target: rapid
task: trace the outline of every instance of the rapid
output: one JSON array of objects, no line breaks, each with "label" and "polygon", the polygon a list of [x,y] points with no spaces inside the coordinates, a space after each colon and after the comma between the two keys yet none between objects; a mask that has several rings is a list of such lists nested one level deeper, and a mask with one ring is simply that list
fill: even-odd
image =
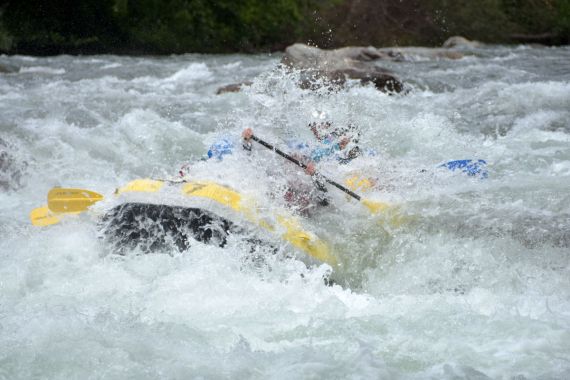
[{"label": "rapid", "polygon": [[[225,378],[280,379],[313,378],[340,379],[570,379],[570,64],[570,48],[488,46],[475,49],[460,60],[428,59],[382,63],[406,84],[405,94],[387,94],[355,82],[340,90],[298,88],[298,74],[279,69],[280,55],[187,55],[162,57],[66,56],[48,57],[0,56],[0,65],[15,68],[0,77],[0,379],[148,379]],[[364,196],[390,204],[401,218],[394,224],[329,186],[331,205],[302,223],[330,245],[339,266],[310,262],[278,239],[279,254],[266,253],[262,260],[249,260],[249,249],[232,240],[224,249],[196,242],[187,250],[145,254],[134,251],[120,257],[101,239],[96,220],[88,214],[73,216],[52,227],[33,227],[27,214],[45,203],[48,191],[54,186],[85,188],[113,197],[114,189],[136,178],[175,178],[183,164],[190,163],[190,175],[218,181],[265,201],[269,208],[282,200],[270,191],[278,187],[292,164],[256,144],[250,154],[241,151],[220,160],[199,161],[220,135],[238,139],[244,127],[287,152],[287,139],[311,140],[308,122],[331,121],[337,125],[355,124],[361,129],[360,145],[372,152],[343,167],[326,162],[318,169],[341,184],[354,171],[377,178],[380,186]],[[441,163],[458,159],[485,159],[487,179],[438,168]],[[236,93],[215,94],[219,87],[246,80],[253,82]],[[322,280],[331,275],[333,285]]]}]

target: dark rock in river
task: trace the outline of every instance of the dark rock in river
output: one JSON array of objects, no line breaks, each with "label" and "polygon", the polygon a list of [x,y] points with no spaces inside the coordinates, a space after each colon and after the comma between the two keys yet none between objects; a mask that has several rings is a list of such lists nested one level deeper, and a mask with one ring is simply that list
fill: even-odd
[{"label": "dark rock in river", "polygon": [[[388,61],[397,62],[438,59],[460,59],[464,55],[460,52],[439,48],[405,47],[401,48],[347,47],[331,50],[325,50],[299,43],[287,47],[281,62],[286,67],[300,71],[300,87],[308,89],[316,89],[324,86],[332,89],[343,86],[348,79],[357,80],[364,84],[373,84],[378,90],[390,93],[401,93],[404,89],[404,85],[395,75],[392,71],[378,66],[378,61]],[[240,91],[243,86],[252,85],[250,81],[225,86],[218,89],[217,94]]]},{"label": "dark rock in river", "polygon": [[347,79],[353,79],[360,80],[363,84],[372,83],[381,91],[390,92],[402,92],[403,84],[396,78],[392,72],[376,65],[375,61],[383,59],[391,60],[395,59],[388,52],[384,52],[372,47],[349,47],[333,50],[324,50],[303,44],[295,44],[286,48],[282,63],[287,67],[296,69],[301,71],[301,87],[306,88],[318,87],[323,81],[333,86],[342,86]]},{"label": "dark rock in river", "polygon": [[12,152],[17,148],[0,138],[0,190],[16,190],[21,187],[23,178],[28,164],[24,161],[19,161]]},{"label": "dark rock in river", "polygon": [[242,89],[243,86],[251,86],[252,82],[250,81],[245,81],[243,82],[234,84],[230,84],[219,88],[216,92],[217,95],[225,93],[238,92]]}]

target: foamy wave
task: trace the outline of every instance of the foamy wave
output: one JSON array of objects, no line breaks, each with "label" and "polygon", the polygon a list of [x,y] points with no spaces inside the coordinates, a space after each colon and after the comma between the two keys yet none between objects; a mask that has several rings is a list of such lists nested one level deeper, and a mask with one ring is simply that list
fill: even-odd
[{"label": "foamy wave", "polygon": [[236,69],[242,66],[242,62],[240,61],[236,61],[238,62],[234,62],[226,64],[221,67],[225,70],[227,70]]},{"label": "foamy wave", "polygon": [[119,63],[112,63],[110,64],[104,65],[104,66],[100,68],[104,70],[106,69],[109,69],[121,67],[123,65]]},{"label": "foamy wave", "polygon": [[19,73],[38,73],[54,75],[61,75],[66,73],[66,70],[62,68],[54,68],[43,66],[32,66],[30,67],[21,67]]},{"label": "foamy wave", "polygon": [[[556,112],[548,110],[544,111],[540,109],[535,112],[524,116],[518,119],[514,122],[514,129],[518,131],[543,130],[551,132],[563,132],[570,133],[570,127],[567,123],[570,118],[570,112]],[[552,135],[548,134],[548,139],[552,138]],[[563,138],[567,140],[567,137]]]},{"label": "foamy wave", "polygon": [[187,67],[177,72],[171,76],[164,79],[165,82],[191,82],[203,80],[207,80],[212,78],[212,73],[206,64],[202,63],[192,63]]},{"label": "foamy wave", "polygon": [[565,111],[569,109],[570,105],[570,83],[566,82],[553,82],[552,81],[535,83],[529,82],[510,85],[499,91],[499,97],[510,100],[511,106],[517,106],[523,109],[560,109]]},{"label": "foamy wave", "polygon": [[[2,315],[0,340],[1,378],[62,377],[123,377],[127,371],[149,377],[278,377],[285,372],[289,377],[390,378],[568,378],[570,315],[569,237],[570,131],[570,83],[560,67],[570,52],[567,48],[516,51],[512,62],[491,59],[490,55],[508,56],[514,48],[497,47],[465,60],[389,64],[404,80],[417,82],[419,88],[404,95],[389,95],[358,85],[339,91],[298,89],[298,76],[274,69],[279,57],[194,55],[161,58],[100,56],[95,63],[88,57],[25,58],[1,57],[4,64],[70,71],[70,81],[51,74],[18,74],[1,77],[0,128],[3,141],[15,141],[15,147],[6,149],[20,170],[29,161],[17,191],[0,191],[0,266]],[[291,256],[293,248],[278,241],[276,255],[250,249],[231,239],[223,249],[194,242],[183,254],[114,256],[99,235],[96,220],[115,198],[112,190],[134,179],[176,177],[181,162],[190,161],[189,178],[224,184],[253,200],[267,216],[282,208],[289,178],[311,181],[301,169],[255,142],[251,153],[241,149],[240,134],[244,127],[289,154],[286,138],[315,142],[307,123],[330,120],[336,127],[352,123],[361,129],[360,148],[377,150],[376,156],[364,156],[347,165],[319,162],[319,172],[344,186],[348,175],[376,179],[378,189],[356,191],[365,199],[390,203],[389,211],[376,215],[335,187],[329,186],[330,205],[301,224],[328,244],[339,261],[332,278],[345,288],[323,285],[324,265],[311,270]],[[56,185],[89,189],[104,194],[106,199],[81,215],[70,215],[53,227],[30,227],[28,211],[46,204],[46,193]],[[487,159],[490,176],[484,181],[457,173],[435,172],[438,163],[461,158]],[[219,133],[235,140],[235,151],[221,160],[199,160]],[[215,96],[214,86],[254,77],[253,84],[234,96]],[[170,203],[170,194],[147,193],[149,202]],[[235,215],[229,220],[247,229],[250,222]],[[100,70],[118,63],[124,66],[116,70]],[[251,235],[269,233],[252,227]]]}]

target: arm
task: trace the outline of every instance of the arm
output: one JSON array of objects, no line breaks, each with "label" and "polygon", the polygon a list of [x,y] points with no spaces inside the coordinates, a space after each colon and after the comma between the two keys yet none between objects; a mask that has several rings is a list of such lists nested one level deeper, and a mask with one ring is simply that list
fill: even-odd
[{"label": "arm", "polygon": [[312,177],[313,182],[317,190],[321,191],[322,192],[327,192],[327,189],[325,184],[326,182],[324,178],[317,172],[316,173],[315,163],[311,161],[306,164],[306,167],[305,172]]},{"label": "arm", "polygon": [[310,129],[318,141],[322,141],[327,137],[328,133],[323,133],[324,131],[328,131],[330,128],[332,124],[331,123],[327,121],[328,122],[321,122],[318,124],[315,122],[310,123],[309,126]]},{"label": "arm", "polygon": [[309,124],[310,129],[316,138],[319,141],[323,139],[323,138],[319,132],[317,128],[317,124],[314,122]]},{"label": "arm", "polygon": [[251,139],[253,135],[253,131],[252,128],[246,128],[242,133],[243,142],[242,146],[244,150],[250,151],[252,150],[252,146]]}]

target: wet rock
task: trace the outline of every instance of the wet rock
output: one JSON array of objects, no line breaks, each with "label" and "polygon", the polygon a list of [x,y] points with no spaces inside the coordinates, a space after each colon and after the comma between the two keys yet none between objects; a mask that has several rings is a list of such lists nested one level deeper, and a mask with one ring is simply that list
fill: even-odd
[{"label": "wet rock", "polygon": [[346,78],[343,74],[336,72],[329,72],[318,70],[306,69],[308,70],[302,70],[300,74],[300,79],[299,86],[304,89],[316,90],[324,86],[328,87],[329,90],[334,90],[339,88],[343,86],[346,82]]},{"label": "wet rock", "polygon": [[460,36],[452,36],[445,41],[443,45],[444,48],[477,48],[482,46],[483,44],[481,42],[473,40],[468,40],[467,38]]},{"label": "wet rock", "polygon": [[391,52],[382,51],[373,47],[347,47],[334,50],[324,50],[303,44],[294,44],[286,49],[282,62],[286,67],[301,70],[301,87],[310,88],[323,85],[342,86],[347,79],[360,80],[363,84],[372,83],[381,91],[390,92],[399,92],[403,91],[403,85],[392,72],[376,65],[376,61],[401,59],[399,56],[393,56]]},{"label": "wet rock", "polygon": [[378,89],[382,91],[399,93],[403,91],[404,89],[403,83],[401,82],[392,75],[381,71],[365,71],[356,69],[354,70],[348,69],[343,72],[350,78],[353,79],[359,79],[362,84],[366,84],[371,83]]},{"label": "wet rock", "polygon": [[18,190],[22,185],[22,181],[28,164],[24,161],[18,161],[15,156],[10,152],[15,149],[12,145],[0,138],[0,190]]},{"label": "wet rock", "polygon": [[241,91],[242,87],[247,86],[251,86],[253,82],[249,81],[245,81],[243,82],[234,84],[230,84],[219,88],[216,92],[217,95],[227,93],[237,92]]},{"label": "wet rock", "polygon": [[464,58],[464,54],[460,52],[447,50],[448,49],[438,48],[412,47],[405,47],[397,48],[391,47],[393,48],[382,48],[378,50],[385,52],[395,61],[407,61],[430,60],[448,59],[453,60]]},{"label": "wet rock", "polygon": [[[347,80],[357,80],[364,84],[372,84],[380,91],[391,93],[399,93],[404,91],[404,85],[392,71],[379,66],[378,62],[385,61],[396,62],[413,61],[429,59],[459,59],[463,57],[463,53],[440,48],[429,48],[413,47],[397,48],[353,47],[347,47],[331,50],[325,50],[304,44],[298,43],[286,48],[281,62],[285,67],[300,71],[300,87],[307,89],[327,88],[333,90],[344,86]],[[246,85],[251,85],[250,81],[225,86],[218,89],[217,94],[240,91]]]},{"label": "wet rock", "polygon": [[6,64],[0,64],[0,73],[15,73],[19,71],[19,67],[18,67],[14,65]]},{"label": "wet rock", "polygon": [[307,69],[320,69],[326,71],[340,70],[347,68],[351,68],[353,64],[360,63],[370,62],[378,60],[390,60],[400,57],[395,57],[386,52],[380,50],[373,47],[345,47],[333,50],[325,50],[303,44],[297,43],[286,48],[282,62],[286,65],[300,70]]},{"label": "wet rock", "polygon": [[[300,71],[300,87],[306,89],[318,89],[323,87],[333,90],[344,86],[347,80],[357,80],[364,84],[373,84],[378,90],[390,93],[399,93],[404,91],[404,85],[393,72],[377,65],[382,61],[398,62],[437,59],[461,59],[464,55],[460,52],[439,48],[432,48],[410,47],[399,48],[351,47],[347,47],[331,50],[325,50],[304,44],[298,43],[286,48],[281,63],[286,67]],[[251,85],[250,81],[225,86],[218,89],[217,94],[240,91],[246,85]]]}]

